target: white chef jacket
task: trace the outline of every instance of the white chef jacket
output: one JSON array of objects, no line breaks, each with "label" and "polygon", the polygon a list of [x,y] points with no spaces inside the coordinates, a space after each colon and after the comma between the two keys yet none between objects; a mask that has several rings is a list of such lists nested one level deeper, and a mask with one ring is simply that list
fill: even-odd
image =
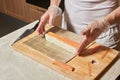
[{"label": "white chef jacket", "polygon": [[[86,28],[88,24],[97,19],[101,18],[105,16],[118,7],[118,0],[65,0],[65,10],[63,16],[62,24],[62,28],[72,31],[78,34],[80,34],[81,31],[85,29],[85,26]],[[120,31],[118,26],[120,25],[116,24],[113,25],[108,29],[109,30],[103,33],[97,38],[96,42],[106,46],[109,47],[113,48],[117,46],[118,42],[120,42]]]}]

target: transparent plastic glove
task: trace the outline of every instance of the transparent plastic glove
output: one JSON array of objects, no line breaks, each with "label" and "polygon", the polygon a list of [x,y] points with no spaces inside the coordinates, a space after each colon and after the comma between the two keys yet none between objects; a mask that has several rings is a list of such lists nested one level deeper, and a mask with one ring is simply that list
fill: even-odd
[{"label": "transparent plastic glove", "polygon": [[47,23],[52,26],[54,25],[55,18],[60,15],[62,14],[62,10],[57,6],[50,6],[46,12],[42,15],[38,28],[36,29],[39,34],[42,34],[44,31],[44,27],[46,23]]},{"label": "transparent plastic glove", "polygon": [[110,23],[104,18],[94,21],[87,26],[87,27],[82,33],[84,37],[80,44],[79,45],[78,49],[77,50],[78,55],[80,55],[87,45],[88,45],[96,39],[97,39],[97,38],[102,32],[107,31],[107,30],[110,25]]}]

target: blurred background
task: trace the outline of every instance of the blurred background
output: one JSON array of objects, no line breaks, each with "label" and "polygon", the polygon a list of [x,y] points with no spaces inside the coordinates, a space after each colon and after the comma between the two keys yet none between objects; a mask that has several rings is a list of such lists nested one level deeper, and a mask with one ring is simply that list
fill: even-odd
[{"label": "blurred background", "polygon": [[[24,26],[24,25],[28,25],[27,24],[32,22],[36,20],[40,20],[40,18],[42,15],[47,9],[49,5],[50,1],[51,0],[0,0],[0,37],[1,37],[11,32]],[[61,16],[60,16],[56,18],[55,25],[57,26],[61,26]],[[62,9],[63,11],[64,9],[64,0],[61,0],[61,2],[60,6]],[[119,0],[119,4],[120,2],[120,0]]]}]

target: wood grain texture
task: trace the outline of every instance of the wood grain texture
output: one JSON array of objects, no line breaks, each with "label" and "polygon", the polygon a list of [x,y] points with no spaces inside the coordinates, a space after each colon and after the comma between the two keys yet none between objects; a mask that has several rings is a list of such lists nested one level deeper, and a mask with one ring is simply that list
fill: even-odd
[{"label": "wood grain texture", "polygon": [[51,59],[51,60],[55,61],[54,60],[60,61],[66,63],[68,60],[69,62],[69,58],[70,60],[73,56],[74,58],[74,54],[73,54],[66,50],[58,46],[53,43],[46,41],[45,38],[41,38],[38,34],[38,36],[36,36],[30,39],[29,40],[24,42],[25,45],[29,47],[30,45],[30,48],[34,49],[45,54],[42,54],[50,57]]},{"label": "wood grain texture", "polygon": [[[39,37],[40,37],[35,31],[34,33],[15,43],[13,46],[14,49],[27,56],[40,63],[45,65],[54,70],[57,71],[65,76],[66,76],[72,79],[73,80],[92,80],[100,78],[100,76],[104,75],[106,71],[107,70],[108,70],[112,64],[110,63],[114,63],[116,58],[118,54],[118,52],[117,51],[103,46],[96,43],[92,45],[83,52],[85,54],[81,56],[76,56],[67,62],[66,63],[66,64],[71,66],[76,69],[73,72],[64,68],[63,68],[59,66],[54,65],[53,62],[55,59],[47,56],[46,53],[41,52],[41,50],[35,48],[35,45],[33,48],[33,46],[31,47],[32,42],[28,42],[31,40],[35,42],[33,43],[35,44],[33,45],[38,44],[37,47],[39,48],[44,46],[40,44],[39,43]],[[65,37],[77,42],[79,42],[81,38],[77,35],[71,32],[65,30],[61,30],[55,33]],[[55,48],[57,49],[50,50],[55,52],[56,51],[60,49]],[[34,39],[32,38],[38,38],[38,41],[34,41]],[[55,47],[53,44],[50,46],[54,48]],[[48,49],[46,52],[50,52]],[[53,55],[55,53],[49,53]],[[62,57],[66,57],[68,56],[64,56]]]},{"label": "wood grain texture", "polygon": [[4,8],[5,14],[7,14],[11,16],[19,18],[20,20],[24,20],[25,19],[24,16],[24,11],[25,9],[24,2],[25,4],[24,0],[17,1],[15,0],[4,0]]},{"label": "wood grain texture", "polygon": [[0,0],[0,12],[4,13],[4,0]]},{"label": "wood grain texture", "polygon": [[48,32],[45,36],[46,40],[55,44],[67,50],[68,51],[69,51],[74,54],[75,54],[76,50],[79,45],[79,43],[71,40],[67,38],[63,37],[52,32]]}]

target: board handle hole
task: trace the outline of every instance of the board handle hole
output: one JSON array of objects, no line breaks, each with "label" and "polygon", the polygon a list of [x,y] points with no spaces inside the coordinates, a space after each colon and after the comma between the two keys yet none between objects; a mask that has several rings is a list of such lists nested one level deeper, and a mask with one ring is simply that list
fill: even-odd
[{"label": "board handle hole", "polygon": [[92,64],[96,64],[98,63],[94,60],[92,60],[91,62]]}]

